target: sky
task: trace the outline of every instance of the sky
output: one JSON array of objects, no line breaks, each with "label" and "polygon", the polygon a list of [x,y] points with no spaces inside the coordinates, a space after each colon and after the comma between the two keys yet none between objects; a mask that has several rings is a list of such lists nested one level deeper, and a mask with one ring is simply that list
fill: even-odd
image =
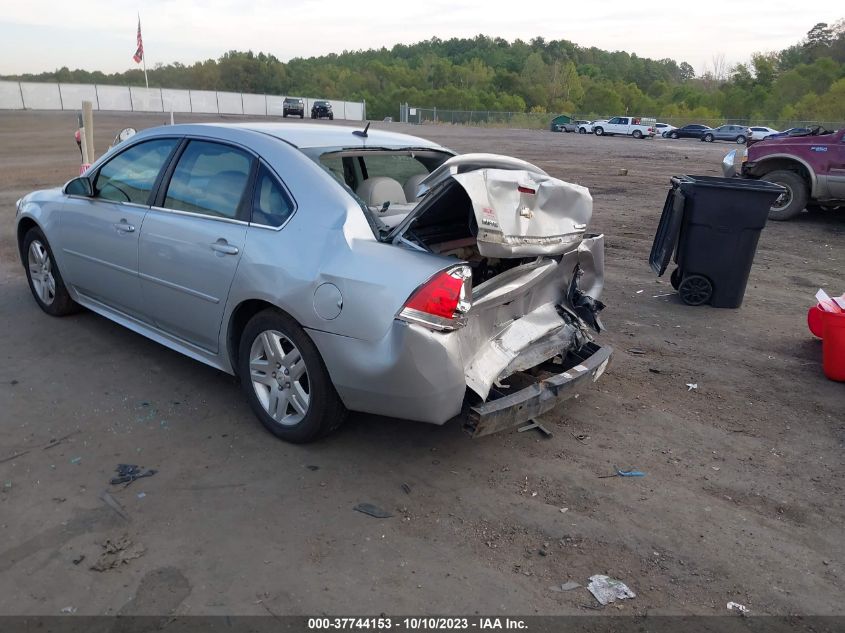
[{"label": "sky", "polygon": [[186,64],[219,56],[229,49],[271,53],[281,60],[412,43],[431,38],[471,37],[480,34],[527,41],[534,37],[571,40],[579,45],[632,52],[642,57],[667,58],[690,62],[699,74],[712,65],[715,57],[722,56],[729,66],[749,59],[752,53],[779,50],[798,42],[816,22],[832,23],[845,16],[845,4],[840,0],[813,0],[808,7],[794,0],[715,0],[692,2],[673,0],[605,0],[594,6],[591,2],[471,0],[361,0],[357,1],[321,0],[182,0],[178,2],[159,0],[78,0],[73,2],[34,0],[0,0],[0,75],[51,71],[64,66],[109,72],[133,69],[137,20],[140,11],[147,66],[178,61]]}]

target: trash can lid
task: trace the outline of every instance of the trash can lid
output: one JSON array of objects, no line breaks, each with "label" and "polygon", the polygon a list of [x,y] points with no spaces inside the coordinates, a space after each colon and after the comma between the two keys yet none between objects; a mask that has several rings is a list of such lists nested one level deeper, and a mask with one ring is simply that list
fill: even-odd
[{"label": "trash can lid", "polygon": [[785,188],[775,183],[761,180],[741,178],[737,177],[733,178],[729,178],[698,175],[685,175],[676,177],[680,182],[680,186],[686,191],[700,187],[716,188],[736,190],[770,192],[779,194],[784,192]]}]

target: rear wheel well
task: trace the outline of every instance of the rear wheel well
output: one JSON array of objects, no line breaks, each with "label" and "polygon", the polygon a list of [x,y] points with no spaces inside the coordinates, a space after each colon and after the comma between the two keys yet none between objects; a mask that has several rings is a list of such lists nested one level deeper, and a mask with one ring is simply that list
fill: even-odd
[{"label": "rear wheel well", "polygon": [[247,300],[239,304],[232,313],[229,320],[229,326],[227,334],[227,351],[233,371],[237,376],[238,358],[238,351],[241,337],[247,324],[255,315],[264,310],[269,309],[277,310],[290,318],[292,318],[277,306],[264,300],[253,299]]},{"label": "rear wheel well", "polygon": [[813,189],[813,182],[809,170],[801,162],[787,158],[776,158],[763,161],[757,164],[749,171],[749,175],[759,178],[770,172],[781,170],[786,170],[794,172],[800,176],[805,182],[810,193]]},{"label": "rear wheel well", "polygon": [[38,227],[38,224],[33,220],[29,218],[23,218],[19,223],[17,229],[17,243],[20,257],[23,264],[24,258],[23,245],[26,234],[33,228]]}]

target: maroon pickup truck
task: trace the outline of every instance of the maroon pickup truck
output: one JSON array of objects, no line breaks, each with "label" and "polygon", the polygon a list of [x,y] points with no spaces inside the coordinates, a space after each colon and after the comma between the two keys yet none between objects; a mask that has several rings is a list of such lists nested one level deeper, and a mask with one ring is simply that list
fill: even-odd
[{"label": "maroon pickup truck", "polygon": [[737,176],[764,180],[782,185],[787,190],[770,209],[769,218],[773,220],[787,220],[796,216],[809,205],[832,207],[845,206],[845,128],[832,133],[820,128],[814,128],[808,135],[776,136],[754,143],[750,143],[741,159],[739,174],[735,162],[737,149],[725,156],[722,164],[725,177]]}]

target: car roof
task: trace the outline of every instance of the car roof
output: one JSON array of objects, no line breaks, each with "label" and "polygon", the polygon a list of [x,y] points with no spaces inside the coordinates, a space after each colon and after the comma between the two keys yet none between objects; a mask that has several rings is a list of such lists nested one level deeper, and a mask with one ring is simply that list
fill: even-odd
[{"label": "car roof", "polygon": [[367,138],[352,133],[362,130],[365,124],[356,127],[326,124],[251,122],[243,123],[210,123],[196,124],[205,127],[212,127],[226,129],[241,129],[254,131],[275,137],[301,149],[326,147],[363,148],[427,148],[445,150],[445,148],[428,140],[413,136],[377,129],[369,129]]}]

